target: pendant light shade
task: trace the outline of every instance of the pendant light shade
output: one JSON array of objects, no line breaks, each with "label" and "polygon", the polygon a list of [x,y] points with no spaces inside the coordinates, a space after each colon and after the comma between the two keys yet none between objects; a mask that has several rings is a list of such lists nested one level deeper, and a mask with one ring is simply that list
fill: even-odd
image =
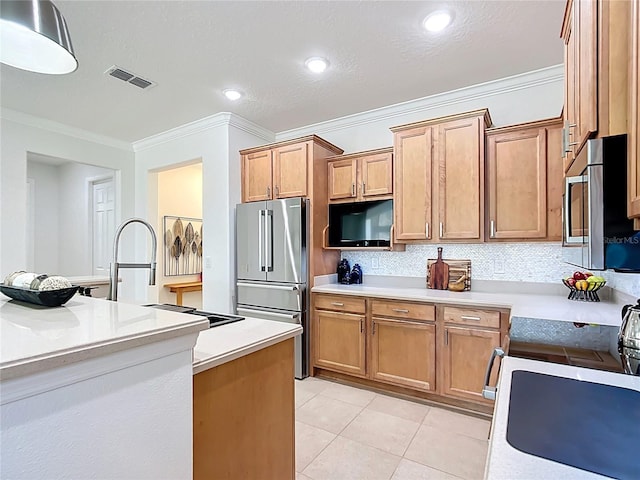
[{"label": "pendant light shade", "polygon": [[77,69],[78,63],[75,57],[70,37],[64,17],[50,0],[1,0],[0,5],[0,62],[18,68],[44,74],[64,74],[73,72]]}]

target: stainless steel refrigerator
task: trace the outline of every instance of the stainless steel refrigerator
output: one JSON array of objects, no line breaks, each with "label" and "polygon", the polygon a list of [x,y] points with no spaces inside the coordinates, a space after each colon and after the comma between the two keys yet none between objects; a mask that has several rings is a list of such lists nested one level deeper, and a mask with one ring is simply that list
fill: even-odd
[{"label": "stainless steel refrigerator", "polygon": [[309,341],[307,333],[307,314],[308,310],[307,289],[307,257],[308,215],[307,200],[300,198],[287,199],[240,204],[236,205],[236,235],[237,311],[239,315],[255,317],[268,320],[302,324],[304,334],[295,338],[295,378],[305,378],[308,374],[308,361]]}]

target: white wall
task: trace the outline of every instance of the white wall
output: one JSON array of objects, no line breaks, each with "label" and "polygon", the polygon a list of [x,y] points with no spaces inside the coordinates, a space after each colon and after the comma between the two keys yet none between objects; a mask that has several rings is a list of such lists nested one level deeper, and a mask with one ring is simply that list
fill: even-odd
[{"label": "white wall", "polygon": [[130,217],[134,210],[134,155],[127,145],[116,141],[19,113],[3,109],[0,118],[1,155],[0,200],[1,215],[0,220],[0,276],[4,276],[12,271],[24,269],[27,264],[27,244],[26,240],[27,218],[26,204],[27,152],[31,152],[114,169],[120,172],[121,179],[120,218]]},{"label": "white wall", "polygon": [[[170,293],[168,289],[161,286],[167,283],[173,283],[197,281],[199,275],[164,276],[166,249],[164,242],[163,217],[167,215],[202,219],[202,162],[194,164],[149,174],[158,177],[155,181],[158,186],[155,190],[157,209],[157,215],[155,219],[155,227],[158,234],[158,259],[157,263],[158,303],[176,303],[176,293]],[[202,292],[189,292],[184,294],[183,304],[202,309]],[[150,190],[150,202],[155,192]]]},{"label": "white wall", "polygon": [[[273,134],[237,116],[227,113],[221,113],[135,143],[136,157],[136,215],[145,218],[151,218],[157,215],[149,209],[158,205],[150,205],[147,182],[148,173],[190,163],[197,159],[202,160],[203,190],[203,255],[204,261],[202,303],[203,309],[208,311],[229,312],[233,309],[235,285],[232,218],[235,205],[239,200],[240,190],[239,172],[240,164],[237,150],[263,144],[273,140]],[[158,296],[157,287],[137,291],[137,298],[141,301]],[[247,136],[240,138],[230,131],[243,130]],[[138,239],[137,248],[144,251],[144,240]],[[234,138],[234,148],[230,149],[230,138]]]},{"label": "white wall", "polygon": [[32,237],[33,252],[27,252],[27,262],[24,269],[28,271],[33,271],[41,273],[59,274],[59,193],[58,166],[37,162],[27,161],[27,177],[33,180],[33,199],[34,221]]}]

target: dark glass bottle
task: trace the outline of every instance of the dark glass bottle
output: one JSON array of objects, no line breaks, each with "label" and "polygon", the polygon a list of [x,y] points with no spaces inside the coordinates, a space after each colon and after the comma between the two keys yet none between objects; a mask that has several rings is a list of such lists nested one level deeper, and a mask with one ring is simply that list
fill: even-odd
[{"label": "dark glass bottle", "polygon": [[338,263],[337,270],[338,283],[345,284],[350,284],[350,265],[347,259],[343,259]]},{"label": "dark glass bottle", "polygon": [[359,264],[354,264],[354,265],[350,275],[350,283],[353,284],[362,284],[363,276],[362,270]]}]

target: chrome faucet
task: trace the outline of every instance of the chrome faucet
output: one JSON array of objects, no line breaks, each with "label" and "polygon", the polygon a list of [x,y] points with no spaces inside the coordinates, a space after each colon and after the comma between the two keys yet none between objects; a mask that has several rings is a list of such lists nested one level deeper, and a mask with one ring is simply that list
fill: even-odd
[{"label": "chrome faucet", "polygon": [[[132,218],[123,222],[118,228],[115,235],[113,251],[113,260],[110,265],[110,283],[109,294],[107,298],[109,300],[117,301],[118,289],[119,268],[146,268],[150,269],[149,281],[149,285],[155,285],[156,269],[156,261],[157,239],[156,234],[152,226],[144,220],[137,218]],[[125,227],[132,223],[140,223],[147,227],[152,237],[152,255],[150,263],[122,263],[118,262],[118,249],[120,236]]]}]

